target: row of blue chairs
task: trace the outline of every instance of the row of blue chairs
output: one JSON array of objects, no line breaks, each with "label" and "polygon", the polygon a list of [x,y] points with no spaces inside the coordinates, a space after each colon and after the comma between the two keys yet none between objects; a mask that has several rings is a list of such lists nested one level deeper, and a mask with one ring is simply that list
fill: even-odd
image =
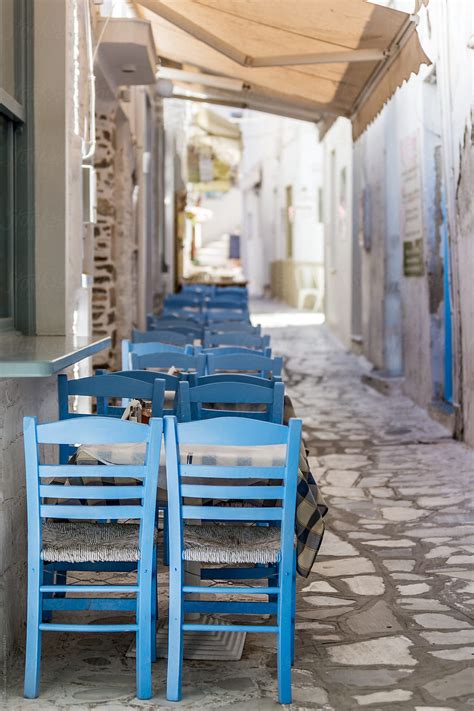
[{"label": "row of blue chairs", "polygon": [[[301,422],[292,419],[288,427],[245,419],[223,417],[217,420],[178,424],[175,418],[153,419],[146,425],[94,416],[39,425],[34,417],[25,417],[24,434],[28,511],[28,609],[24,696],[32,699],[39,695],[42,634],[48,632],[102,633],[109,632],[136,634],[136,686],[138,699],[152,698],[152,663],[156,660],[157,584],[155,519],[161,443],[164,430],[169,517],[169,631],[167,699],[180,701],[184,632],[235,631],[274,633],[277,637],[277,657],[279,702],[291,703],[291,669],[293,652],[295,593],[294,522]],[[41,456],[41,445],[69,446],[77,442],[106,445],[131,444],[146,446],[145,462],[140,465],[109,465],[106,474],[124,484],[105,486],[103,465],[46,464]],[[264,468],[249,465],[230,467],[183,464],[180,449],[184,445],[227,446],[286,445],[287,455],[284,465]],[[204,530],[213,542],[211,577],[231,581],[231,585],[192,586],[185,582],[184,565],[192,546],[195,522],[204,522]],[[226,562],[222,523],[233,524],[233,540],[273,542],[267,550],[270,563],[248,568],[248,558],[241,553],[245,546],[235,545],[235,568],[217,569],[214,562]],[[190,612],[248,615],[275,615],[275,624],[204,625],[187,620],[185,614]],[[65,574],[72,570],[134,573],[134,583],[106,585],[63,584]],[[128,622],[68,623],[51,621],[52,612],[77,612],[94,610],[134,615]],[[197,593],[208,595],[267,595],[268,602],[213,601],[188,599]],[[232,585],[233,580],[251,580],[251,585]],[[210,563],[203,548],[202,565]],[[221,483],[231,477],[235,487]],[[257,486],[248,485],[249,478],[259,481]],[[224,502],[231,497],[235,505],[228,507]],[[257,579],[264,580],[263,586],[254,586]],[[196,530],[202,537],[203,525]]]},{"label": "row of blue chairs", "polygon": [[[43,631],[135,632],[137,640],[137,697],[151,698],[151,664],[156,658],[156,553],[157,473],[162,429],[165,435],[168,502],[159,506],[165,511],[163,554],[170,571],[170,591],[167,699],[180,700],[184,631],[251,631],[276,633],[278,641],[278,682],[280,703],[291,703],[291,667],[294,657],[295,581],[294,520],[301,423],[298,419],[283,427],[284,385],[281,379],[282,359],[272,357],[269,338],[249,322],[246,291],[223,294],[196,286],[166,300],[163,316],[148,318],[148,332],[135,332],[122,346],[123,370],[115,373],[100,371],[93,377],[70,380],[61,375],[58,380],[59,423],[39,426],[32,417],[25,420],[25,449],[27,465],[29,536],[28,636],[24,696],[38,696],[41,635]],[[287,444],[286,465],[277,467],[185,465],[179,449],[183,444],[245,446]],[[126,442],[148,445],[144,466],[115,465],[104,474],[104,466],[71,464],[77,443],[117,444]],[[248,567],[249,558],[233,561],[246,566],[206,570],[205,563],[216,561],[216,551],[226,533],[221,523],[233,524],[233,538],[240,534],[243,545],[234,545],[237,557],[249,535],[274,543],[273,557],[267,564]],[[187,546],[196,530],[213,539],[211,560],[202,559],[201,579],[251,581],[251,586],[186,586],[183,580]],[[135,613],[133,624],[58,624],[50,621],[53,610],[86,610],[110,610]],[[66,585],[68,570],[118,571],[137,574],[134,586]],[[275,625],[214,625],[186,622],[186,612],[276,615]],[[119,421],[130,398],[151,402],[150,426]],[[268,602],[201,601],[186,597],[196,592],[218,594],[266,595]],[[69,408],[70,397],[95,397],[97,415],[80,415]],[[59,466],[39,463],[39,443],[59,444]],[[65,598],[65,593],[111,593],[114,598]],[[241,506],[219,505],[230,498]],[[105,537],[107,558],[100,558]],[[133,547],[123,542],[133,534]],[[73,553],[65,551],[74,539]],[[73,557],[80,549],[82,560]],[[256,589],[257,580],[267,581]],[[198,519],[204,526],[192,526]],[[116,535],[117,547],[110,544]]]}]

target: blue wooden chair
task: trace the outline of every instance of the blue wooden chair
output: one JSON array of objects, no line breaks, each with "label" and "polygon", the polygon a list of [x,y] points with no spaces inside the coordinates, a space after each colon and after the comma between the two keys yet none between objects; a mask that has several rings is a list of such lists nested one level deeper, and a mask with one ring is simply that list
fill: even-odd
[{"label": "blue wooden chair", "polygon": [[[68,379],[67,375],[63,374],[58,375],[58,415],[60,420],[89,417],[95,416],[88,413],[69,412],[69,396],[86,396],[96,399],[97,415],[118,418],[122,417],[129,399],[140,399],[152,401],[152,417],[162,417],[164,412],[165,394],[166,381],[159,373],[154,373],[154,379],[149,382],[133,380],[114,373],[109,375],[106,381],[99,375],[75,379]],[[65,445],[60,448],[60,462],[65,464],[76,449]],[[121,406],[109,405],[109,398],[122,399]]]},{"label": "blue wooden chair", "polygon": [[[163,420],[152,418],[150,426],[99,417],[83,418],[38,425],[35,417],[25,417],[24,426],[28,520],[28,608],[24,694],[28,699],[39,696],[41,642],[42,632],[135,632],[137,655],[136,666],[137,698],[148,699],[152,696],[151,664],[156,655],[155,643],[157,607],[156,582],[155,510]],[[145,464],[141,466],[61,465],[41,465],[39,444],[69,445],[73,443],[99,444],[144,443],[147,451]],[[138,575],[135,583],[120,585],[58,585],[52,583],[54,569],[88,569],[88,564],[96,569],[98,562],[114,571],[133,562]],[[125,623],[75,624],[48,622],[49,612],[55,610],[109,610],[134,613],[135,621]],[[104,468],[111,477],[133,478],[137,480],[133,485],[103,486]],[[57,483],[57,478],[80,481],[84,477],[98,480],[98,485],[65,485]],[[81,505],[67,503],[71,498],[90,501],[99,500],[106,503]],[[137,520],[139,525],[128,523],[99,523],[109,520]],[[130,595],[134,597],[97,597],[98,593]],[[57,597],[57,595],[89,593],[91,597]]]},{"label": "blue wooden chair", "polygon": [[[225,417],[211,422],[197,422],[177,424],[176,419],[167,417],[164,424],[170,534],[169,631],[168,654],[167,699],[175,702],[181,700],[181,686],[184,632],[246,632],[273,633],[277,635],[278,698],[281,704],[291,704],[291,669],[294,631],[293,612],[295,601],[295,567],[294,528],[299,454],[301,438],[301,420],[291,419],[288,426]],[[253,447],[257,445],[287,445],[286,465],[265,467],[181,464],[179,447],[183,444]],[[217,579],[252,579],[252,586],[191,586],[185,584],[183,567],[186,560],[195,560],[203,563],[245,565],[243,569],[226,569],[233,574],[227,577],[225,569],[213,568],[212,575]],[[273,615],[276,620],[269,625],[229,624],[221,625],[186,622],[184,615],[193,612],[216,614]],[[267,595],[267,602],[189,600],[187,596],[194,593],[209,595]],[[255,485],[239,486],[240,479],[255,479]],[[207,480],[205,484],[193,484],[194,477]],[[267,526],[245,525],[249,523],[268,522]],[[267,585],[254,585],[258,579],[268,581]],[[234,506],[221,505],[227,499],[232,499]],[[214,505],[201,505],[201,500],[212,501]],[[192,525],[201,520],[202,525]]]},{"label": "blue wooden chair", "polygon": [[238,297],[234,297],[222,295],[223,296],[218,296],[208,300],[205,307],[209,310],[210,309],[241,310],[248,313],[248,306],[247,301]]},{"label": "blue wooden chair", "polygon": [[207,374],[213,374],[219,371],[233,371],[241,372],[258,371],[262,378],[269,378],[280,379],[284,360],[280,357],[269,358],[262,355],[249,353],[248,354],[242,353],[221,355],[217,352],[207,354]]},{"label": "blue wooden chair", "polygon": [[[188,422],[192,420],[219,418],[227,416],[248,418],[267,421],[279,424],[283,423],[284,405],[284,384],[276,381],[273,388],[268,388],[261,384],[253,384],[238,382],[215,382],[203,385],[192,386],[188,381],[181,381],[179,385],[178,414],[181,422]],[[257,405],[264,406],[263,409],[224,409],[221,405]],[[206,407],[206,405],[214,405],[214,407]]]},{"label": "blue wooden chair", "polygon": [[[111,373],[107,371],[96,371],[97,375],[109,375],[132,378],[137,381],[148,383],[154,383],[156,379],[164,383],[164,391],[165,399],[162,411],[163,415],[176,415],[177,395],[179,382],[183,375],[178,376],[163,372],[147,371],[140,368],[135,370],[128,370]],[[175,401],[173,407],[167,407],[166,396],[167,392],[175,392]]]},{"label": "blue wooden chair", "polygon": [[[131,353],[131,369],[136,370],[151,368],[160,369],[168,369],[174,366],[175,367],[185,371],[194,371],[199,375],[204,375],[206,366],[206,358],[205,354],[190,355],[185,353],[179,353],[162,351],[153,353],[141,354],[134,352]],[[156,373],[159,378],[161,373]]]},{"label": "blue wooden chair", "polygon": [[219,346],[237,345],[257,349],[263,349],[270,346],[270,336],[257,336],[243,332],[213,333],[206,330],[203,341],[203,348],[209,348]]},{"label": "blue wooden chair", "polygon": [[233,321],[229,322],[225,322],[220,322],[213,323],[206,327],[206,331],[213,333],[240,332],[245,332],[257,336],[261,336],[261,325],[254,326],[246,322],[239,322]]},{"label": "blue wooden chair", "polygon": [[121,352],[122,358],[122,370],[127,370],[131,368],[131,353],[136,353],[140,355],[163,352],[187,354],[191,355],[195,352],[193,347],[190,343],[184,347],[171,344],[154,341],[150,343],[132,343],[127,339],[123,339]]},{"label": "blue wooden chair", "polygon": [[154,373],[154,379],[147,382],[126,377],[120,373],[110,373],[105,380],[101,374],[77,379],[68,379],[67,375],[63,374],[58,375],[58,393],[59,419],[62,420],[77,417],[91,417],[86,413],[69,412],[69,396],[85,396],[95,398],[97,402],[97,415],[121,418],[123,414],[124,407],[109,404],[109,398],[128,399],[134,398],[152,401],[152,417],[162,417],[166,383],[159,373]]},{"label": "blue wooden chair", "polygon": [[161,330],[145,331],[144,332],[133,329],[132,332],[132,343],[144,343],[157,342],[185,347],[189,342],[193,340],[194,335],[189,336],[187,332],[183,333],[166,329]]},{"label": "blue wooden chair", "polygon": [[268,358],[272,358],[272,351],[271,347],[267,347],[261,350],[240,346],[217,346],[219,347],[207,348],[195,347],[195,352],[198,353],[223,355],[245,354],[250,355],[260,355]]},{"label": "blue wooden chair", "polygon": [[230,287],[232,286],[224,287],[220,287],[216,287],[214,292],[216,296],[223,295],[236,295],[242,298],[248,299],[248,291],[246,287]]}]

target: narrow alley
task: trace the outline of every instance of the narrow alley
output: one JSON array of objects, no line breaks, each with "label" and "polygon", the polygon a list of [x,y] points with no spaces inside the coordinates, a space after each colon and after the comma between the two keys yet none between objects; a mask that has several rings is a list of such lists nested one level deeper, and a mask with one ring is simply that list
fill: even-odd
[{"label": "narrow alley", "polygon": [[[472,623],[474,540],[473,495],[468,486],[473,467],[473,450],[451,439],[446,431],[403,394],[382,394],[362,382],[369,372],[368,363],[343,349],[324,325],[302,328],[298,320],[307,316],[276,302],[253,302],[253,320],[274,325],[263,330],[271,335],[275,350],[284,355],[289,394],[304,423],[304,435],[312,469],[329,507],[323,543],[311,576],[298,581],[293,704],[286,708],[345,711],[357,708],[388,708],[400,711],[451,711],[468,708],[474,697],[473,661],[474,629]],[[59,636],[45,638],[42,695],[35,708],[117,709],[150,707],[148,703],[133,698],[134,660],[125,656],[132,637],[108,635]],[[266,635],[249,635],[240,662],[187,662],[182,678],[185,709],[232,709],[239,711],[277,709],[274,642]],[[165,700],[166,662],[160,658],[153,670],[154,707],[176,708]],[[8,708],[29,709],[32,703],[21,699],[21,670],[17,672],[18,686],[11,694]],[[160,609],[166,608],[166,579],[160,580]]]}]

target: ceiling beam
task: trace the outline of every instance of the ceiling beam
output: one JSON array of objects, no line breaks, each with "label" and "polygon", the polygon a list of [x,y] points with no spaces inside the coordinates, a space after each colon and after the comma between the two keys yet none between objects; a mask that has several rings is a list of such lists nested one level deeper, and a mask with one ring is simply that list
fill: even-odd
[{"label": "ceiling beam", "polygon": [[287,55],[281,55],[251,58],[249,62],[248,66],[255,68],[270,67],[324,64],[363,62],[381,61],[388,55],[384,50],[376,49],[355,49],[341,52],[328,52],[307,54]]},{"label": "ceiling beam", "polygon": [[193,37],[206,44],[215,50],[242,66],[248,66],[248,62],[252,59],[247,55],[205,29],[174,10],[159,0],[138,0],[140,4]]},{"label": "ceiling beam", "polygon": [[200,72],[188,71],[165,67],[160,67],[157,76],[158,79],[163,78],[175,81],[214,87],[219,89],[235,91],[242,91],[244,82],[241,80],[219,75],[208,74]]}]

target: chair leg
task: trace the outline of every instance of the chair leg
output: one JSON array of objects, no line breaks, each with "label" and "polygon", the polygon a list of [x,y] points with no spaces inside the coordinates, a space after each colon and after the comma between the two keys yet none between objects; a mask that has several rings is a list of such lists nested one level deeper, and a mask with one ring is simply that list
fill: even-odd
[{"label": "chair leg", "polygon": [[167,691],[166,696],[168,701],[181,701],[181,685],[183,654],[183,616],[182,569],[170,567],[169,596],[168,660],[167,683]]},{"label": "chair leg", "polygon": [[150,627],[151,631],[151,661],[156,663],[157,655],[157,632],[158,602],[157,579],[157,551],[155,545],[153,552],[152,575],[152,579],[151,583],[152,587],[151,594],[152,598],[151,607],[151,623]]},{"label": "chair leg", "polygon": [[291,665],[293,668],[295,660],[295,633],[296,611],[296,561],[295,563],[292,579],[292,598],[291,621]]},{"label": "chair leg", "polygon": [[291,622],[292,610],[292,571],[287,571],[280,575],[280,591],[278,613],[278,624],[279,628],[278,637],[277,662],[278,674],[278,690],[279,702],[282,704],[290,704],[292,700],[291,677],[291,638],[292,626]]},{"label": "chair leg", "polygon": [[165,566],[169,567],[169,537],[168,522],[168,508],[166,505],[163,509],[163,561]]},{"label": "chair leg", "polygon": [[27,631],[24,687],[24,696],[27,698],[37,698],[39,694],[41,651],[41,632],[39,628],[42,618],[42,596],[40,592],[40,588],[42,575],[42,566],[39,560],[38,564],[29,567],[28,584],[27,613]]},{"label": "chair leg", "polygon": [[141,562],[138,571],[139,591],[137,597],[137,619],[138,629],[136,637],[136,673],[137,695],[138,699],[146,700],[152,698],[152,678],[151,655],[151,637],[150,630],[151,624],[152,590],[151,584],[152,578],[151,569],[143,571]]}]

